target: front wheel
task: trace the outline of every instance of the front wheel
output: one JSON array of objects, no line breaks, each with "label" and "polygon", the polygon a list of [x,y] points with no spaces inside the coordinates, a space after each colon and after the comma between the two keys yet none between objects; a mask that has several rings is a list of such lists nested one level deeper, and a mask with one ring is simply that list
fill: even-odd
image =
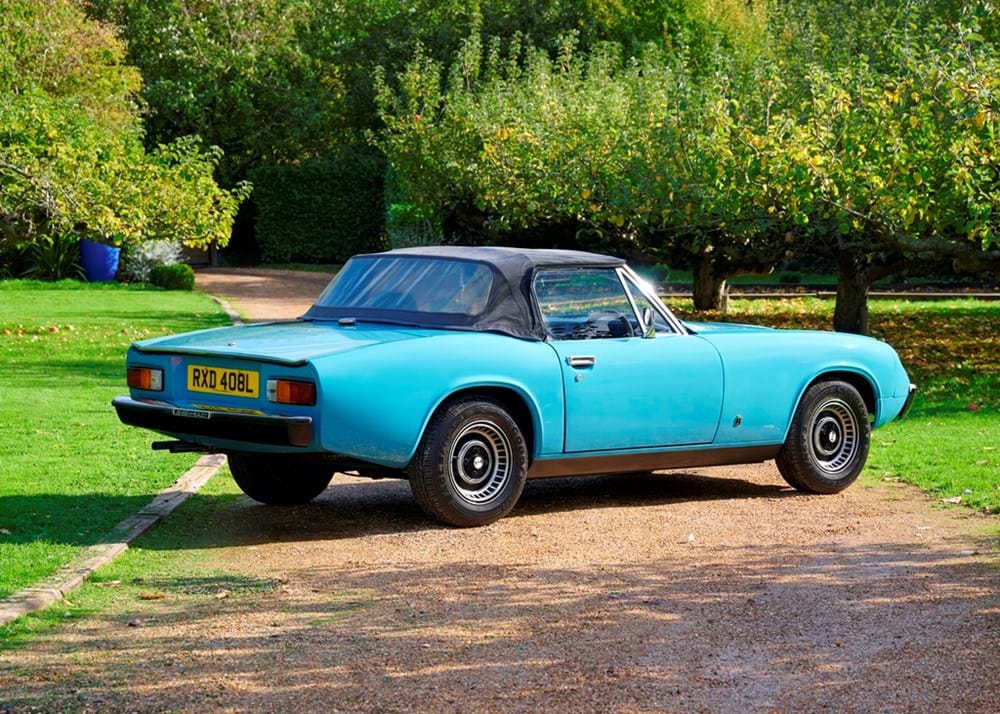
[{"label": "front wheel", "polygon": [[855,481],[864,467],[869,449],[871,427],[865,402],[853,385],[840,381],[828,381],[815,384],[807,390],[792,421],[786,441],[776,459],[777,466],[784,479],[797,490],[820,494],[839,493]]},{"label": "front wheel", "polygon": [[517,423],[500,403],[486,398],[467,398],[455,401],[439,412],[431,421],[408,471],[411,489],[417,502],[426,513],[450,525],[462,527],[486,525],[504,516],[514,507],[524,487],[528,465],[528,451],[524,437]]},{"label": "front wheel", "polygon": [[333,475],[333,468],[322,464],[313,464],[275,455],[257,454],[229,454],[228,461],[230,470],[238,486],[251,499],[267,505],[295,505],[307,503],[323,492],[329,484]]}]

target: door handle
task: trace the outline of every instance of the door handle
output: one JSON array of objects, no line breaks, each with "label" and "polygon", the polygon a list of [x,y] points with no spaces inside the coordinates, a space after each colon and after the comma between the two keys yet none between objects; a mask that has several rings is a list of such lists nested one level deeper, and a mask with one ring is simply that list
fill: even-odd
[{"label": "door handle", "polygon": [[596,356],[590,355],[571,356],[566,356],[566,363],[571,367],[578,369],[592,367],[596,364]]}]

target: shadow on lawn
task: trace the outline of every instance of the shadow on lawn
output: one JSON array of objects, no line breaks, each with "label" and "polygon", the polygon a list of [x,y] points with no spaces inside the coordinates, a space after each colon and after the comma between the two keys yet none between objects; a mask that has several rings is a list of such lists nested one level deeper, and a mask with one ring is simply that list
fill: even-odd
[{"label": "shadow on lawn", "polygon": [[[166,538],[157,530],[141,542],[142,548],[162,550],[223,547],[297,541],[350,539],[368,535],[406,532],[444,528],[420,511],[405,480],[337,483],[345,477],[336,475],[329,490],[310,504],[291,507],[265,507],[241,496],[199,494],[191,504],[199,510],[197,517],[189,518]],[[529,481],[517,507],[508,518],[586,509],[623,508],[687,501],[792,498],[799,494],[783,486],[681,473],[641,473]],[[99,493],[70,496],[43,494],[28,496],[0,496],[0,526],[12,531],[4,542],[24,543],[40,538],[76,545],[87,545],[96,541],[93,532],[84,536],[55,525],[48,529],[45,525],[67,518],[78,521],[76,514],[121,513],[123,517],[139,511],[150,502],[152,495],[123,497]],[[22,529],[16,521],[6,526],[2,514],[20,514],[31,521]],[[169,525],[185,517],[183,510],[172,516]]]},{"label": "shadow on lawn", "polygon": [[125,627],[135,611],[99,615],[83,634],[63,628],[45,641],[42,658],[0,670],[0,702],[47,708],[192,709],[211,707],[271,711],[320,707],[365,711],[610,710],[910,710],[991,711],[1000,696],[1000,594],[997,569],[913,542],[851,546],[822,541],[807,550],[777,543],[772,548],[707,546],[690,555],[598,566],[570,560],[563,568],[456,561],[442,564],[373,562],[290,570],[295,586],[216,599],[209,594],[161,601],[138,629]]}]

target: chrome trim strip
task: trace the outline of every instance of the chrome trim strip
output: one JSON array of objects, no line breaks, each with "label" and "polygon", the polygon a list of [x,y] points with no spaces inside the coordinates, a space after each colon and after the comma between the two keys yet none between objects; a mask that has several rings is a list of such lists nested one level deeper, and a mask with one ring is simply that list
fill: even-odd
[{"label": "chrome trim strip", "polygon": [[630,328],[633,337],[642,337],[646,328],[643,324],[641,315],[633,297],[624,278],[624,273],[621,267],[615,269],[615,271],[623,290],[636,318],[637,324],[640,324],[640,334],[636,335],[634,331]]},{"label": "chrome trim strip", "polygon": [[644,289],[644,280],[627,265],[618,268],[630,277],[642,293],[653,306],[667,321],[678,335],[685,335],[692,334],[683,324],[666,306],[655,292]]},{"label": "chrome trim strip", "polygon": [[572,455],[549,459],[537,459],[532,462],[527,475],[528,479],[582,475],[621,473],[670,469],[676,469],[762,462],[775,457],[782,448],[782,444],[728,447],[724,446],[710,448],[591,456],[586,454]]},{"label": "chrome trim strip", "polygon": [[908,414],[912,406],[917,389],[915,384],[911,383],[908,390],[908,394],[903,406],[896,418],[897,420],[904,419]]}]

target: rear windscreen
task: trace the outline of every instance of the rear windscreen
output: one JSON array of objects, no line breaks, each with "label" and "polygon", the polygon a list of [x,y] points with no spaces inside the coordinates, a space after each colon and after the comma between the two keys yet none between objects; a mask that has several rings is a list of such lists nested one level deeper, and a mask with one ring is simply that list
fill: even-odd
[{"label": "rear windscreen", "polygon": [[352,258],[317,300],[315,307],[397,311],[472,316],[480,315],[487,306],[493,281],[493,272],[487,265],[470,261],[408,257],[383,257],[373,256]]}]

